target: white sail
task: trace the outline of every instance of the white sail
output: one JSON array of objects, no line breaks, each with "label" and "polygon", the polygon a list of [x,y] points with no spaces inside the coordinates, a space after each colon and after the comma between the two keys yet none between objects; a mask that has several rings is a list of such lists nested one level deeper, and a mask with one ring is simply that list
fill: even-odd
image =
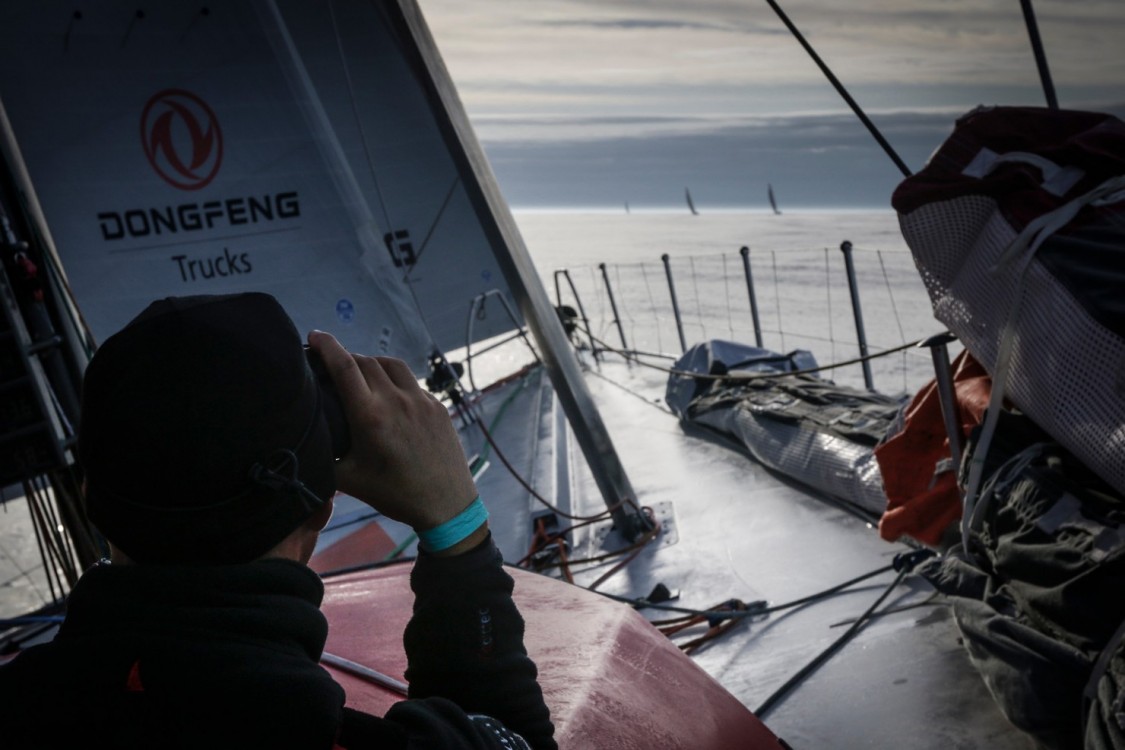
[{"label": "white sail", "polygon": [[[420,81],[425,78],[379,4],[233,1],[201,10],[197,3],[163,3],[141,14],[129,3],[109,0],[75,13],[71,4],[25,0],[5,3],[0,11],[0,96],[73,291],[97,340],[114,332],[154,297],[260,289],[277,295],[301,329],[329,329],[355,350],[402,355],[420,372],[427,352],[464,346],[469,298],[495,288],[511,298],[486,232],[481,225]],[[507,313],[494,303],[471,327],[476,340],[513,328]]]},{"label": "white sail", "polygon": [[169,0],[143,12],[121,0],[106,0],[79,12],[60,0],[13,0],[0,5],[0,131],[44,244],[62,261],[71,291],[95,337],[103,340],[153,300],[162,296],[259,290],[275,294],[302,331],[317,327],[335,333],[350,350],[399,356],[424,375],[429,355],[510,330],[526,317],[557,396],[618,527],[631,537],[648,523],[624,500],[636,497],[581,375],[579,365],[541,283],[414,0],[356,3],[343,0],[238,0],[202,8],[185,0]]}]

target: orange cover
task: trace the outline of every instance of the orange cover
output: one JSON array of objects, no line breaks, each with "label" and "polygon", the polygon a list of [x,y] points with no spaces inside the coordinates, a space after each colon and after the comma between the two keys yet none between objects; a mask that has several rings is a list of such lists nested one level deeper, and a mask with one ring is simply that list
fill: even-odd
[{"label": "orange cover", "polygon": [[[942,417],[936,382],[932,380],[914,396],[904,413],[904,428],[876,447],[874,453],[879,465],[888,502],[886,510],[879,523],[880,537],[893,542],[904,534],[932,546],[939,545],[944,531],[961,518],[962,502],[953,471],[936,474],[938,462],[950,457],[949,443]],[[973,427],[980,423],[991,393],[991,378],[982,366],[965,350],[953,361],[952,370],[963,443]]]}]

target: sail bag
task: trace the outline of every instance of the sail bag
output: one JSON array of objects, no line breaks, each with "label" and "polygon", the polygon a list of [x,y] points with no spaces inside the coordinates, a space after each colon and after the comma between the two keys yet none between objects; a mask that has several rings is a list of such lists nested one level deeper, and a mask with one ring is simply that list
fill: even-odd
[{"label": "sail bag", "polygon": [[[692,346],[676,363],[668,380],[665,402],[683,421],[733,437],[760,463],[815,489],[846,501],[874,516],[882,513],[887,503],[873,449],[887,431],[903,404],[898,398],[839,385],[809,374],[791,374],[817,366],[811,353],[799,349],[785,355],[728,341],[712,340]],[[732,375],[730,379],[712,377]],[[699,373],[699,378],[685,373]]]},{"label": "sail bag", "polygon": [[[1125,500],[1025,417],[1005,411],[986,463],[989,475],[970,526],[968,551],[960,545],[920,569],[923,576],[948,597],[967,651],[1005,716],[1045,748],[1121,748],[1125,732],[1119,626],[1125,621],[1125,599],[1119,595],[1125,583]],[[967,456],[978,446],[970,440]]]},{"label": "sail bag", "polygon": [[1003,395],[1119,492],[1125,492],[1125,281],[1125,122],[1106,114],[1026,108],[980,108],[959,119],[954,132],[919,173],[900,184],[892,199],[903,232],[928,291],[936,317],[951,329],[994,378]]}]

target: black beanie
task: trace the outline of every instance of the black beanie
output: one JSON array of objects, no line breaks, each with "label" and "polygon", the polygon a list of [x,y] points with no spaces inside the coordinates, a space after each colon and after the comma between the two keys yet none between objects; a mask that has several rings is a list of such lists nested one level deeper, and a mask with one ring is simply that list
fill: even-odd
[{"label": "black beanie", "polygon": [[90,362],[85,375],[78,452],[86,476],[87,515],[107,539],[137,562],[188,564],[242,563],[262,556],[306,520],[335,490],[333,452],[318,385],[307,363],[299,334],[279,303],[266,293],[170,298],[154,302],[123,329],[106,340]]}]

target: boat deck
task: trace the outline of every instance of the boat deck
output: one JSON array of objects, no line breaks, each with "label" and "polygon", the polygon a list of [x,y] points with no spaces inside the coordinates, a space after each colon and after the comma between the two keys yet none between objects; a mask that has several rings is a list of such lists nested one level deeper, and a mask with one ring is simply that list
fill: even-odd
[{"label": "boat deck", "polygon": [[[771,472],[714,436],[688,431],[663,406],[664,374],[617,360],[593,366],[586,377],[641,504],[657,509],[666,522],[661,536],[598,590],[631,598],[645,597],[660,582],[679,595],[673,605],[703,609],[733,598],[775,604],[795,600],[890,564],[896,555],[912,548],[879,540],[871,522]],[[964,651],[950,613],[924,581],[909,576],[888,596],[881,609],[911,607],[877,617],[763,717],[768,727],[795,747],[1030,748],[1033,744],[1004,720]],[[748,707],[754,710],[778,687],[829,645],[878,598],[896,576],[889,571],[827,599],[745,622],[699,649],[692,658]],[[493,421],[496,444],[541,493],[577,515],[596,513],[605,506],[542,376],[534,375],[526,382],[506,386],[519,390],[498,422],[495,413],[513,392],[497,391],[480,406],[485,421]],[[478,484],[491,512],[494,532],[509,562],[523,557],[537,505],[494,458]],[[604,522],[576,531],[570,556],[577,559],[622,543]],[[593,567],[574,566],[577,585],[589,585],[608,570],[613,561]],[[479,449],[479,431],[464,428],[470,453]],[[646,609],[649,619],[669,616]]]}]

